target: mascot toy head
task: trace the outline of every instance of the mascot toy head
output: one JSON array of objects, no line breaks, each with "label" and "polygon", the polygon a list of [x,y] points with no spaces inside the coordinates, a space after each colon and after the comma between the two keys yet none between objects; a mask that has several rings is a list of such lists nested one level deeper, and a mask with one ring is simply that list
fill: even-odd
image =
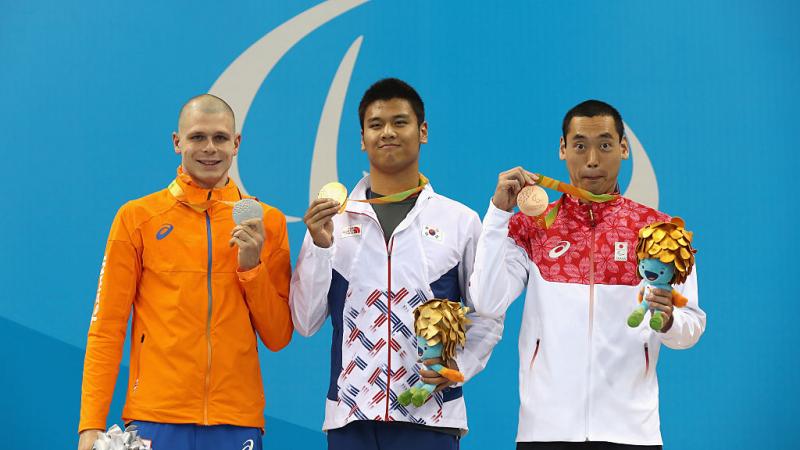
[{"label": "mascot toy head", "polygon": [[693,270],[696,250],[692,248],[691,243],[693,234],[684,228],[685,224],[682,219],[675,217],[669,222],[655,222],[640,229],[636,251],[639,262],[637,276],[652,284],[682,284]]},{"label": "mascot toy head", "polygon": [[455,355],[457,345],[464,346],[466,339],[466,326],[469,322],[466,315],[470,308],[462,306],[460,303],[447,300],[434,299],[419,306],[414,310],[415,322],[415,332],[417,336],[418,352],[421,360],[429,359],[441,356],[444,361],[452,360]]}]

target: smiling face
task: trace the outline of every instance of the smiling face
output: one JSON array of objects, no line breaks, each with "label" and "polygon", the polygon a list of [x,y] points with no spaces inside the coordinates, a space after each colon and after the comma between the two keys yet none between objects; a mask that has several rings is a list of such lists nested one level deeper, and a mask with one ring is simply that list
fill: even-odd
[{"label": "smiling face", "polygon": [[675,268],[672,263],[664,263],[656,258],[648,258],[640,261],[639,264],[639,272],[641,276],[651,284],[670,284],[673,277]]},{"label": "smiling face", "polygon": [[561,137],[559,154],[560,158],[566,161],[572,185],[585,189],[595,194],[602,194],[611,193],[617,185],[617,179],[622,160],[629,158],[629,153],[627,139],[618,135],[614,118],[608,115],[597,115],[592,117],[576,116],[571,119],[567,131],[566,137]]},{"label": "smiling face", "polygon": [[418,124],[416,115],[409,102],[404,99],[395,98],[387,100],[377,100],[367,106],[365,111],[362,135],[362,150],[366,150],[372,171],[376,170],[386,175],[395,175],[411,171],[416,172],[418,168],[418,163],[421,144],[427,143],[427,123]]},{"label": "smiling face", "polygon": [[442,354],[442,349],[443,347],[441,343],[434,345],[429,345],[426,339],[420,336],[417,336],[418,359],[420,362],[429,359],[440,357]]},{"label": "smiling face", "polygon": [[175,152],[181,155],[182,170],[189,175],[195,183],[204,188],[210,189],[223,186],[227,183],[229,170],[233,158],[238,152],[241,136],[235,133],[233,116],[225,111],[210,111],[206,109],[188,107],[181,115],[178,132],[173,133],[173,141]]}]

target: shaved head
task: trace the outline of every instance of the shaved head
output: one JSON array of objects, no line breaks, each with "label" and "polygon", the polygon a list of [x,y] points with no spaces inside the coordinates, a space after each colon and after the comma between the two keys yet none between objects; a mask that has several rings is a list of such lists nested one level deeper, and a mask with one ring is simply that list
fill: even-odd
[{"label": "shaved head", "polygon": [[239,149],[241,135],[236,133],[234,114],[230,106],[220,98],[209,94],[204,94],[191,98],[181,109],[178,122],[178,131],[171,134],[175,153],[181,155],[181,166],[184,173],[188,174],[197,185],[205,189],[221,188],[228,182],[228,172]]},{"label": "shaved head", "polygon": [[179,133],[185,125],[185,118],[190,111],[196,111],[208,114],[214,114],[223,113],[229,116],[235,132],[235,117],[232,109],[225,101],[218,97],[210,94],[201,94],[190,99],[184,104],[180,111],[178,122],[178,129]]}]

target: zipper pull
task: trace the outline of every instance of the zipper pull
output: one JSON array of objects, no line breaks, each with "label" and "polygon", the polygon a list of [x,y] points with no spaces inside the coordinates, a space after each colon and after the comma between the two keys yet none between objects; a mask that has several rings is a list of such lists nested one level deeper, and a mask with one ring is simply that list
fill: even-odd
[{"label": "zipper pull", "polygon": [[591,204],[590,203],[588,213],[589,211],[589,216],[592,228],[596,226],[596,222],[593,213],[593,205]]}]

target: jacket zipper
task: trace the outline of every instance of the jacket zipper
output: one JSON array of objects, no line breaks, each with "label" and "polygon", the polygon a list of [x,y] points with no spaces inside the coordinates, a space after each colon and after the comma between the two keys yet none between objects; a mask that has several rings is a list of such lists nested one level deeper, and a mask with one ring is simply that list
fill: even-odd
[{"label": "jacket zipper", "polygon": [[387,254],[387,340],[386,344],[387,348],[387,372],[386,395],[386,406],[385,410],[384,421],[390,421],[389,412],[391,392],[390,390],[391,382],[391,338],[392,334],[391,319],[391,305],[392,301],[391,278],[391,257],[393,245],[393,236],[391,236],[389,241],[387,242],[379,221],[375,218],[367,214],[361,213],[353,213],[366,216],[375,222],[381,231],[381,235],[385,243]]},{"label": "jacket zipper", "polygon": [[206,218],[207,238],[208,253],[207,260],[207,290],[208,294],[207,305],[207,318],[206,329],[207,351],[207,365],[204,383],[204,424],[209,425],[208,412],[208,403],[210,380],[210,376],[212,356],[211,331],[212,301],[212,252],[213,248],[212,243],[211,225],[210,216],[206,209],[205,214]]},{"label": "jacket zipper", "polygon": [[392,374],[391,363],[391,352],[392,328],[391,311],[392,299],[391,276],[391,258],[393,243],[393,235],[387,245],[387,264],[388,268],[387,281],[388,287],[387,300],[387,326],[388,330],[387,337],[387,375],[386,398],[385,422],[390,420],[389,412]]},{"label": "jacket zipper", "polygon": [[646,342],[644,345],[645,371],[645,376],[647,376],[649,369],[650,360],[649,355],[649,350],[648,345]]},{"label": "jacket zipper", "polygon": [[589,259],[590,266],[589,279],[589,315],[587,339],[588,339],[588,345],[587,349],[588,353],[586,398],[585,403],[585,433],[586,441],[589,441],[589,416],[591,401],[590,393],[591,389],[592,344],[594,306],[594,289],[595,279],[594,252],[596,233],[595,228],[596,224],[592,209],[593,204],[589,203],[589,215],[592,232],[591,233],[591,240],[589,248],[590,252]]}]

